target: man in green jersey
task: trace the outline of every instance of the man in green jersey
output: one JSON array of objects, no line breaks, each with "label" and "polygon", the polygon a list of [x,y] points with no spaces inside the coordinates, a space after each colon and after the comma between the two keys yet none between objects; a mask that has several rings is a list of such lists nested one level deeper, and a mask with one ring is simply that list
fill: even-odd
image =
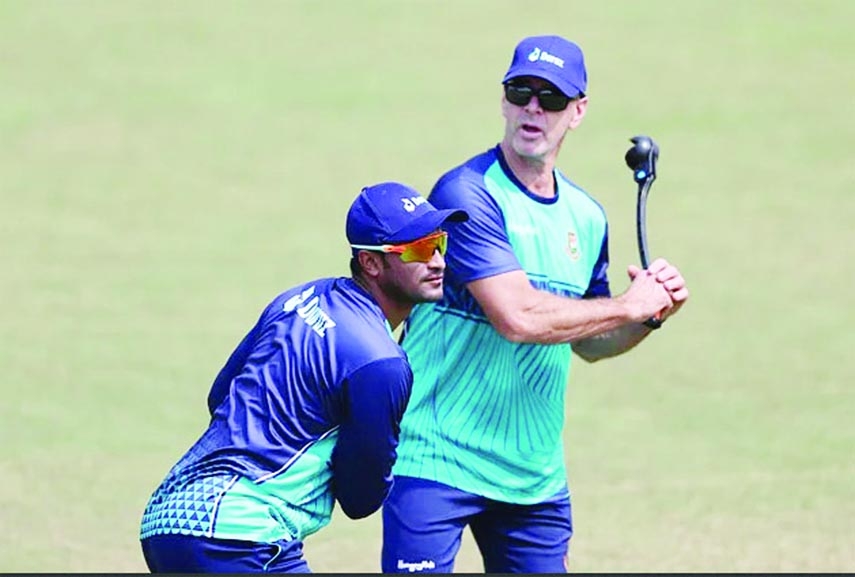
[{"label": "man in green jersey", "polygon": [[630,287],[620,295],[611,296],[608,278],[607,220],[602,207],[554,166],[566,134],[580,125],[588,107],[587,76],[581,48],[559,36],[537,36],[520,41],[503,81],[505,132],[500,144],[442,175],[432,191],[429,202],[440,208],[465,208],[470,220],[453,225],[449,246],[443,299],[437,304],[416,305],[402,340],[414,373],[413,393],[403,420],[394,488],[384,507],[383,571],[390,572],[451,572],[464,528],[470,526],[489,572],[557,572],[565,570],[572,525],[562,440],[564,398],[573,351],[588,362],[624,353],[651,334],[644,321],[658,313],[663,320],[676,313],[689,296],[681,273],[664,259],[655,259],[646,271],[629,265]]}]

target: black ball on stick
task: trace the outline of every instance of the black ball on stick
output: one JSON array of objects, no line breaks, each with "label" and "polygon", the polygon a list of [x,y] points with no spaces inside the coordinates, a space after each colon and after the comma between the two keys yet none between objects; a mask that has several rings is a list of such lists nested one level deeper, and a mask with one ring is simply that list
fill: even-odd
[{"label": "black ball on stick", "polygon": [[651,151],[652,153],[652,160],[655,161],[658,157],[659,152],[658,147],[650,137],[641,135],[630,139],[634,146],[629,149],[625,155],[625,160],[629,168],[634,171],[645,168],[645,165],[649,163],[651,159]]},{"label": "black ball on stick", "polygon": [[[625,162],[633,172],[633,177],[638,186],[638,194],[636,216],[637,237],[640,260],[643,270],[649,267],[650,257],[647,244],[646,221],[646,204],[650,188],[656,177],[656,163],[659,151],[655,142],[648,136],[638,135],[629,140],[634,144],[625,154]],[[643,323],[651,329],[656,329],[662,325],[658,314]]]}]

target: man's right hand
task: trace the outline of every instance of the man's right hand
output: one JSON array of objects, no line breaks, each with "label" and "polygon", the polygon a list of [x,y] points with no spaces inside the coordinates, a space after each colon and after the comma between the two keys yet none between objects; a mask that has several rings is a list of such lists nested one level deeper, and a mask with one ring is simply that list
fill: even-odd
[{"label": "man's right hand", "polygon": [[624,293],[617,297],[627,308],[633,321],[642,322],[657,315],[664,316],[674,304],[670,293],[663,283],[658,280],[654,272],[631,265],[628,268],[628,274],[631,280],[631,284]]}]

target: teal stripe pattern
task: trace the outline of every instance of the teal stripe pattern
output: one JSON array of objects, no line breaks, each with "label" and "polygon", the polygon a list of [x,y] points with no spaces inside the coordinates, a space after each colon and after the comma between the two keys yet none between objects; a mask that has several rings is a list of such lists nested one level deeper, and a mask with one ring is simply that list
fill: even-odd
[{"label": "teal stripe pattern", "polygon": [[[479,309],[463,311],[448,304],[466,302],[472,297],[461,293],[436,304],[421,304],[413,311],[403,344],[415,374],[413,392],[403,422],[395,474],[439,481],[462,490],[504,502],[531,504],[550,498],[566,486],[563,440],[565,392],[570,374],[572,350],[569,344],[544,345],[512,343],[495,331]],[[522,192],[505,174],[497,162],[484,173],[484,186],[502,209],[507,237],[523,269],[535,288],[570,298],[581,298],[587,289],[606,234],[606,221],[601,207],[582,191],[558,174],[558,198],[544,203]]]}]

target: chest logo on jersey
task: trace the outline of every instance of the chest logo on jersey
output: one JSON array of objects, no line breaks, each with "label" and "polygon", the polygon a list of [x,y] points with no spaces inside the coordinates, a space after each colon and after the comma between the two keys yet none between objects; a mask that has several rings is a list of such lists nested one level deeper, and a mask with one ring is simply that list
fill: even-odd
[{"label": "chest logo on jersey", "polygon": [[285,302],[283,306],[283,311],[289,313],[296,310],[297,315],[319,336],[324,337],[327,329],[334,328],[336,324],[333,320],[321,307],[319,303],[319,297],[315,296],[311,298],[314,293],[315,287],[311,285],[301,293],[292,297]]},{"label": "chest logo on jersey", "polygon": [[569,257],[574,261],[578,261],[581,255],[578,238],[577,234],[573,231],[569,231],[567,234],[567,246],[564,248]]}]

